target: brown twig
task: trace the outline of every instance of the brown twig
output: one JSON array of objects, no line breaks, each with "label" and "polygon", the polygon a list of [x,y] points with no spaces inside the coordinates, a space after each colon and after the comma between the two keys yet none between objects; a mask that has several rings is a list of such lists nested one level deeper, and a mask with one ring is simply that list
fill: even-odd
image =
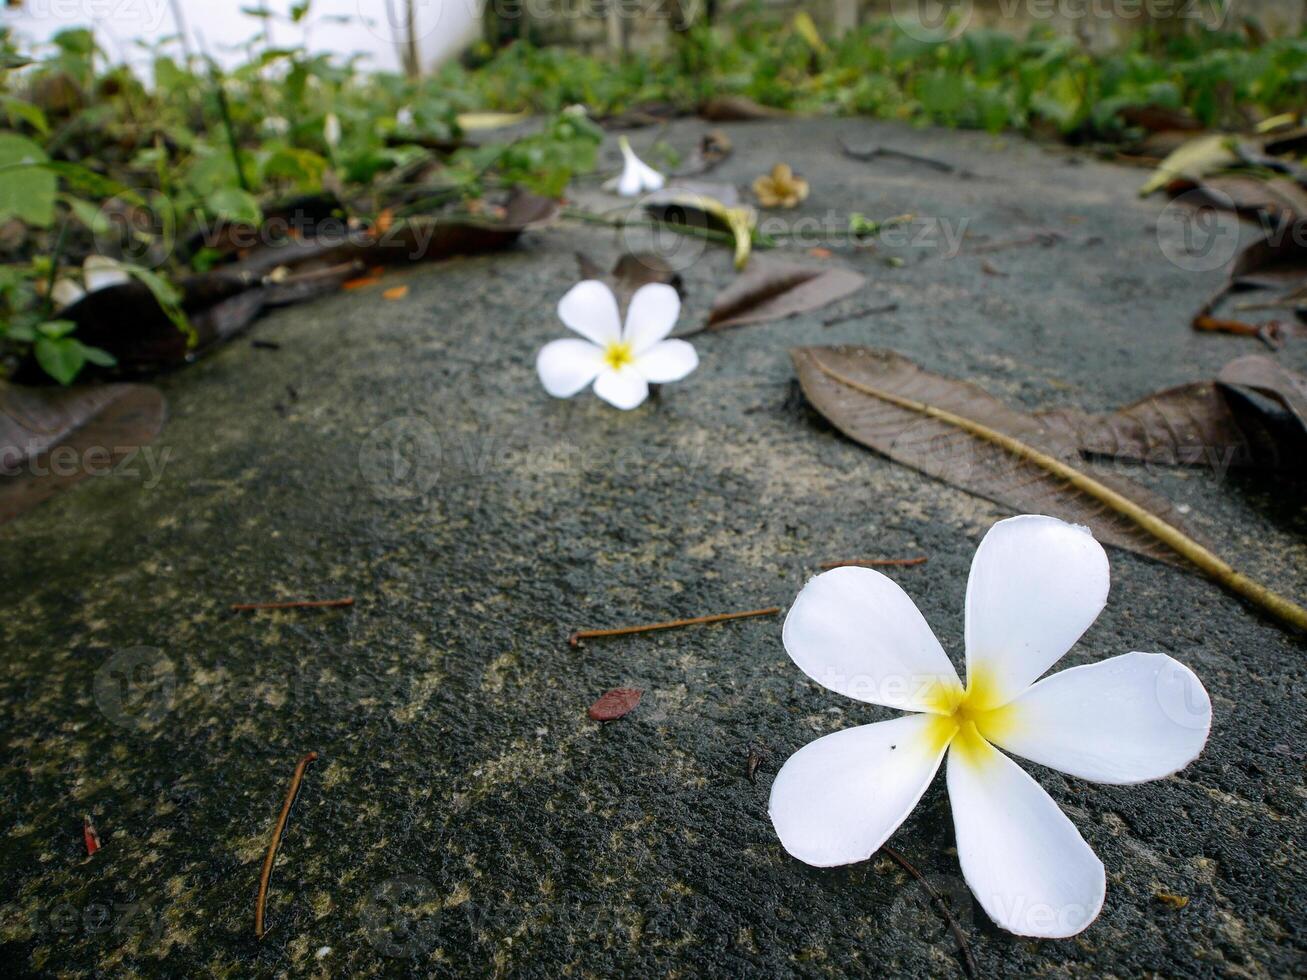
[{"label": "brown twig", "polygon": [[927,555],[912,558],[896,559],[881,559],[834,561],[821,563],[820,568],[827,570],[842,567],[863,567],[872,568],[886,566],[912,566],[922,564],[928,561]]},{"label": "brown twig", "polygon": [[864,307],[844,313],[835,314],[823,320],[823,326],[830,326],[860,317],[892,312],[896,311],[899,307],[899,303],[891,303],[876,306]]},{"label": "brown twig", "polygon": [[1041,231],[1022,238],[979,244],[970,248],[962,250],[959,254],[964,255],[974,255],[995,252],[1011,248],[1038,245],[1047,248],[1065,240],[1065,236],[1055,231]]},{"label": "brown twig", "polygon": [[743,618],[777,614],[781,611],[779,606],[753,610],[705,616],[657,623],[611,629],[574,631],[568,638],[569,646],[577,647],[582,639],[587,639],[632,634],[687,626],[713,623]]},{"label": "brown twig", "polygon": [[261,939],[265,932],[265,911],[267,894],[274,863],[289,815],[298,793],[307,767],[318,758],[317,753],[311,750],[299,762],[292,777],[291,783],[274,829],[272,838],[263,865],[256,904],[255,925],[257,937]]},{"label": "brown twig", "polygon": [[231,611],[246,611],[292,609],[305,608],[331,608],[352,606],[355,602],[353,596],[339,599],[310,601],[306,600],[302,601],[271,602],[259,603],[239,603],[230,605]]},{"label": "brown twig", "polygon": [[968,942],[959,924],[942,896],[921,872],[898,851],[884,843],[880,849],[909,873],[917,881],[939,909],[959,949],[964,974],[972,980],[977,980],[979,972]]}]

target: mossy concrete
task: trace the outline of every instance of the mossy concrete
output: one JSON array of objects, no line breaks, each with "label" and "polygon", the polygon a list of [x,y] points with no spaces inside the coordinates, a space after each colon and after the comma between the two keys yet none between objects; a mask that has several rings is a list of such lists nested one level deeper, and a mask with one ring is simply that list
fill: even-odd
[{"label": "mossy concrete", "polygon": [[[785,656],[776,617],[567,646],[569,631],[788,603],[822,560],[927,555],[929,563],[894,572],[960,663],[964,587],[974,546],[1003,509],[882,459],[838,436],[797,396],[787,347],[837,341],[892,346],[936,371],[972,379],[1020,406],[1113,407],[1167,384],[1209,376],[1256,341],[1192,333],[1188,317],[1223,273],[1186,271],[1164,259],[1155,230],[1164,202],[1135,199],[1139,172],[1000,138],[838,120],[728,126],[737,151],[714,177],[743,183],[783,159],[813,182],[802,216],[914,213],[966,226],[970,245],[1057,231],[1061,242],[950,257],[922,243],[834,255],[869,276],[863,292],[817,314],[697,338],[701,369],[637,411],[619,414],[588,395],[567,403],[547,399],[534,376],[535,351],[562,332],[552,307],[575,278],[574,248],[611,263],[623,238],[595,228],[533,231],[510,253],[425,267],[386,281],[411,287],[398,302],[364,289],[275,313],[254,329],[279,351],[239,342],[162,381],[173,413],[159,445],[172,454],[157,486],[129,475],[91,479],[1,530],[0,954],[9,975],[212,976],[323,975],[948,975],[959,968],[953,940],[917,884],[884,856],[840,870],[812,870],[783,853],[766,814],[768,786],[786,756],[816,736],[892,714],[839,697],[806,680]],[[1197,671],[1214,701],[1214,732],[1203,756],[1176,777],[1137,787],[1096,786],[1031,766],[1108,867],[1103,915],[1075,940],[1039,943],[1002,933],[972,904],[960,877],[941,780],[891,840],[949,897],[985,976],[1287,975],[1304,963],[1303,774],[1307,644],[1199,576],[1113,550],[1110,604],[1063,664],[1082,664],[1131,650],[1167,651]],[[1270,477],[1132,467],[1130,473],[1189,507],[1189,519],[1236,565],[1301,600],[1307,588],[1301,485]],[[263,851],[297,758],[318,751],[291,819],[272,885],[267,938],[253,938],[254,901]],[[982,175],[968,180],[889,158],[862,164],[839,155],[839,137],[951,159]],[[728,256],[714,248],[686,266],[687,324],[697,321],[730,273]],[[614,685],[648,691],[633,715],[605,726],[586,719],[586,706]],[[353,609],[235,614],[232,601],[357,596]],[[889,303],[898,309],[823,326],[830,313]],[[687,151],[703,126],[682,121],[665,138]],[[81,816],[97,824],[105,846],[87,858]],[[1307,347],[1277,355],[1302,370]]]}]

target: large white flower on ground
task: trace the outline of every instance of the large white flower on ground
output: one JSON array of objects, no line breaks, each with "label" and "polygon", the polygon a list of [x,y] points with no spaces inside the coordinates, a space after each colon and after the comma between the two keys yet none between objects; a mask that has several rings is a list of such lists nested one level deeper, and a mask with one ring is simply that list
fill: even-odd
[{"label": "large white flower on ground", "polygon": [[659,283],[647,284],[636,291],[630,302],[623,330],[616,296],[608,286],[597,280],[585,280],[576,285],[559,301],[558,314],[563,323],[585,339],[560,339],[543,346],[537,358],[537,371],[548,394],[562,398],[570,397],[593,382],[595,394],[619,409],[634,409],[647,399],[649,383],[666,383],[683,379],[699,365],[695,347],[683,340],[667,338],[679,318],[680,299],[674,287]]},{"label": "large white flower on ground", "polygon": [[998,925],[1020,935],[1060,939],[1081,932],[1099,914],[1105,895],[1105,867],[1047,793],[1003,751],[1093,782],[1127,784],[1162,778],[1183,768],[1200,753],[1210,729],[1211,707],[1206,691],[1191,670],[1164,654],[1131,653],[1036,680],[1072,646],[1102,610],[1109,590],[1108,558],[1088,530],[1045,516],[1025,515],[1000,522],[988,531],[972,562],[965,607],[967,686],[963,686],[943,649],[911,599],[891,579],[871,569],[844,566],[813,578],[799,593],[783,625],[784,647],[800,669],[826,687],[862,701],[920,713],[828,734],[797,751],[783,766],[772,785],[769,812],[785,850],[800,860],[823,868],[863,860],[874,854],[910,813],[948,754],[946,776],[962,872],[979,903]]}]

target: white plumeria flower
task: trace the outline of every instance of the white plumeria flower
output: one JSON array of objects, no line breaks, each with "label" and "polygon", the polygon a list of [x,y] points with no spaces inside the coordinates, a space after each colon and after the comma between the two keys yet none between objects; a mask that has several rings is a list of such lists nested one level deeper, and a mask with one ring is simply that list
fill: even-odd
[{"label": "white plumeria flower", "polygon": [[631,300],[623,330],[616,296],[606,284],[597,280],[585,280],[572,287],[558,304],[558,315],[565,325],[586,339],[560,339],[543,346],[537,358],[537,370],[547,393],[560,398],[570,397],[593,382],[595,394],[618,409],[634,409],[647,399],[649,383],[665,383],[683,379],[699,365],[695,347],[682,339],[666,339],[679,318],[680,299],[674,287],[659,283],[647,284],[636,291]]},{"label": "white plumeria flower", "polygon": [[624,158],[624,167],[622,173],[615,183],[610,182],[607,186],[616,188],[619,195],[626,197],[636,197],[643,193],[661,190],[666,182],[663,175],[639,159],[633,150],[627,138],[623,135],[619,140],[619,146]]},{"label": "white plumeria flower", "polygon": [[783,625],[784,647],[801,670],[824,686],[858,700],[919,713],[837,732],[811,742],[788,759],[773,783],[768,809],[781,842],[791,855],[814,866],[837,866],[866,859],[876,852],[917,804],[948,752],[947,781],[961,869],[978,902],[998,925],[1018,935],[1060,939],[1081,932],[1099,914],[1105,895],[1105,868],[1055,801],[1002,750],[1075,776],[1102,783],[1129,784],[1170,776],[1199,755],[1210,729],[1211,707],[1207,693],[1192,671],[1166,655],[1135,652],[1037,679],[1075,643],[1105,605],[1109,586],[1108,558],[1088,530],[1045,516],[1026,515],[999,522],[985,535],[971,566],[965,605],[966,688],[913,601],[889,578],[869,568],[842,567],[812,578],[799,594]]},{"label": "white plumeria flower", "polygon": [[106,256],[92,254],[85,259],[83,265],[83,280],[86,292],[91,292],[129,282],[131,277],[118,261]]},{"label": "white plumeria flower", "polygon": [[323,130],[324,140],[328,146],[334,150],[339,146],[342,134],[340,120],[334,112],[328,112],[324,120],[324,126]]}]

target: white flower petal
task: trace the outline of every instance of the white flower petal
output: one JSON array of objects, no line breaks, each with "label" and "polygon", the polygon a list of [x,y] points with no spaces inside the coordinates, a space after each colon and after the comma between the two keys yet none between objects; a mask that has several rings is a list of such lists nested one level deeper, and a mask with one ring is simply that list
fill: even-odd
[{"label": "white flower petal", "polygon": [[129,282],[131,277],[115,259],[94,254],[87,257],[83,263],[83,280],[87,293]]},{"label": "white flower petal", "polygon": [[1207,739],[1211,722],[1211,701],[1199,680],[1188,668],[1166,655],[1136,652],[1054,674],[1031,687],[1001,712],[1001,721],[992,731],[986,726],[986,736],[1006,750],[1030,760],[1082,778],[1107,783],[1134,783],[1162,778],[1180,770],[1199,755]]},{"label": "white flower petal", "polygon": [[768,809],[779,838],[788,853],[809,864],[824,867],[846,864],[870,857],[898,827],[915,806],[938,769],[948,739],[939,737],[945,718],[918,714],[836,732],[809,743],[789,758],[774,779]]},{"label": "white flower petal", "polygon": [[606,368],[599,374],[594,385],[595,394],[616,408],[626,410],[633,409],[643,403],[648,395],[648,384],[644,377],[632,366],[627,366],[620,369]]},{"label": "white flower petal", "polygon": [[619,145],[624,158],[624,169],[617,183],[618,193],[624,196],[637,196],[643,191],[656,191],[663,187],[665,180],[662,174],[647,165],[636,156],[627,138],[624,136],[619,138]]},{"label": "white flower petal", "polygon": [[966,646],[968,683],[976,693],[977,707],[995,707],[1015,698],[1072,647],[1105,605],[1109,586],[1109,569],[1105,551],[1088,530],[1047,516],[1025,515],[998,522],[987,533],[973,558],[966,596]]},{"label": "white flower petal", "polygon": [[967,883],[990,918],[1001,927],[1018,935],[1063,939],[1084,930],[1100,912],[1105,894],[1105,868],[1068,818],[1042,788],[1015,763],[972,732],[960,732],[949,750],[947,780],[960,863]]},{"label": "white flower petal", "polygon": [[597,280],[585,280],[575,285],[563,296],[558,305],[558,316],[566,326],[602,347],[621,340],[621,323],[617,300],[612,291],[606,284]]},{"label": "white flower petal", "polygon": [[697,367],[699,362],[697,353],[692,345],[686,341],[674,339],[663,341],[636,356],[635,367],[650,383],[666,383],[680,380],[687,376]]},{"label": "white flower petal", "polygon": [[638,355],[652,347],[670,334],[678,319],[681,305],[680,298],[673,286],[661,283],[648,283],[636,291],[629,304],[623,340],[630,344],[634,354]]},{"label": "white flower petal", "polygon": [[894,581],[871,568],[841,567],[816,576],[805,585],[790,608],[783,627],[783,641],[787,652],[803,672],[825,687],[855,699],[907,710],[947,712],[961,692],[961,685],[948,658],[914,603]]},{"label": "white flower petal", "polygon": [[568,338],[553,341],[543,347],[538,354],[536,366],[541,381],[547,392],[554,397],[565,398],[574,395],[595,380],[604,367],[604,351],[589,341]]}]

